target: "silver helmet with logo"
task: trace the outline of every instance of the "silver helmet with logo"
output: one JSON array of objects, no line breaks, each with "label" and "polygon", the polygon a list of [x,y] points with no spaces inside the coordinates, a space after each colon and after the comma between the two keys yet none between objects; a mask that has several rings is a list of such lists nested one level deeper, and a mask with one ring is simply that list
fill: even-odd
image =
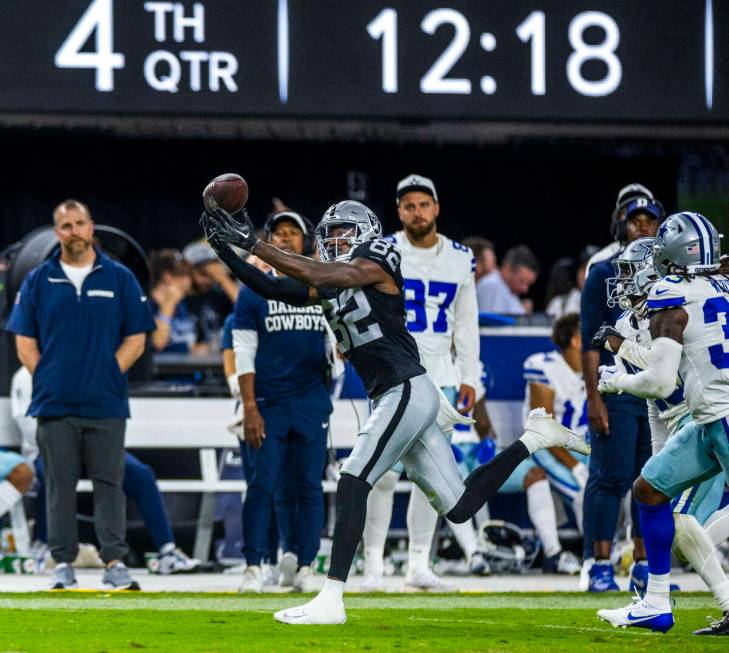
[{"label": "silver helmet with logo", "polygon": [[612,262],[616,275],[607,279],[607,303],[610,308],[617,305],[622,309],[640,312],[645,303],[651,284],[660,278],[653,265],[652,254],[653,238],[640,238],[626,246]]},{"label": "silver helmet with logo", "polygon": [[720,266],[720,240],[721,236],[713,225],[701,214],[693,212],[681,212],[670,216],[660,227],[653,245],[653,264],[660,276],[665,276],[673,273],[690,274],[712,273],[718,271]]},{"label": "silver helmet with logo", "polygon": [[355,247],[362,243],[379,238],[383,232],[379,219],[368,207],[357,201],[347,200],[335,204],[329,207],[324,214],[315,231],[317,243],[322,261],[347,261]]}]

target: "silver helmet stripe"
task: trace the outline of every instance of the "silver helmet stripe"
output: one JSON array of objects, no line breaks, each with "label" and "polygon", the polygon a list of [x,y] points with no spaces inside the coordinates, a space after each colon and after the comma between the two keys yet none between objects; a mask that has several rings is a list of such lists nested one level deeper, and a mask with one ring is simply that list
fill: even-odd
[{"label": "silver helmet stripe", "polygon": [[690,222],[696,231],[699,238],[700,255],[701,257],[702,265],[709,265],[714,262],[709,258],[713,258],[713,249],[711,237],[709,231],[701,219],[701,215],[684,212],[682,215]]}]

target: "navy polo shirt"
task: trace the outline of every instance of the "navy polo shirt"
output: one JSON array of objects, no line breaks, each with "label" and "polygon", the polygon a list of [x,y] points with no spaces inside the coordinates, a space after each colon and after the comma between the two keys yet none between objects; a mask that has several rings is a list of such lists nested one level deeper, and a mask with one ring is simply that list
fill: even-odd
[{"label": "navy polo shirt", "polygon": [[240,291],[236,302],[232,327],[234,338],[236,330],[252,330],[258,333],[258,344],[255,362],[255,388],[256,398],[271,403],[310,391],[319,385],[324,389],[325,373],[328,367],[325,345],[326,337],[323,311],[320,305],[297,307],[275,300],[266,300],[244,286]]},{"label": "navy polo shirt", "polygon": [[63,271],[60,262],[60,251],[29,273],[18,293],[6,329],[16,334],[37,339],[41,356],[33,377],[33,397],[27,414],[36,417],[52,417],[71,416],[91,418],[129,418],[128,394],[126,374],[122,374],[114,354],[126,336],[154,331],[155,325],[147,299],[136,279],[128,268],[96,250],[96,260],[79,293]]}]

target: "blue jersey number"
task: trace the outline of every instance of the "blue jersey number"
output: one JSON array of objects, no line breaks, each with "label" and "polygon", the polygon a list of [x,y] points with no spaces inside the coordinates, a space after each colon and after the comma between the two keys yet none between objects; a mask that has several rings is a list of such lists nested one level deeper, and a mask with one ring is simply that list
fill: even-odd
[{"label": "blue jersey number", "polygon": [[[405,303],[405,308],[407,312],[407,327],[410,332],[423,332],[428,328],[425,303],[426,299],[426,287],[424,281],[417,279],[404,279]],[[444,333],[448,331],[447,310],[453,301],[457,291],[457,284],[435,281],[430,281],[427,291],[427,296],[439,298],[439,311],[435,320],[431,326],[434,333]]]},{"label": "blue jersey number", "polygon": [[[729,302],[726,297],[721,296],[709,299],[704,303],[703,310],[705,324],[711,324],[720,321],[719,315],[724,315],[722,327],[725,341],[729,339],[729,324],[727,324],[727,316],[729,313]],[[729,368],[729,354],[724,349],[724,344],[720,343],[708,347],[711,363],[718,369],[725,369]]]}]

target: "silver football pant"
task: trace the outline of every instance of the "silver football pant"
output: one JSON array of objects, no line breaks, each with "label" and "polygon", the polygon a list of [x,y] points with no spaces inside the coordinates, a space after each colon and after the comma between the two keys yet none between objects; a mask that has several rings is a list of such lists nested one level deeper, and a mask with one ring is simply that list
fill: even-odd
[{"label": "silver football pant", "polygon": [[424,493],[432,505],[440,514],[445,515],[454,507],[465,490],[448,440],[436,422],[440,404],[438,390],[428,376],[424,374],[408,380],[388,390],[373,402],[373,410],[358,436],[353,450],[341,471],[364,480],[371,486],[398,461],[402,460],[408,476]]}]

